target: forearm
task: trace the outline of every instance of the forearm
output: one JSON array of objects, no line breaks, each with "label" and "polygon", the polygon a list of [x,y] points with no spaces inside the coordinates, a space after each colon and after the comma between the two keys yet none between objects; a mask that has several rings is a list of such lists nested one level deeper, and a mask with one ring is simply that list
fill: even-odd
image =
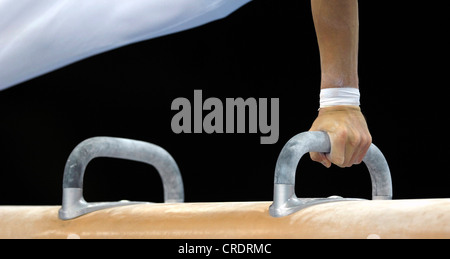
[{"label": "forearm", "polygon": [[[330,138],[331,150],[328,154],[312,152],[310,157],[314,160],[321,163],[328,167],[333,163],[344,168],[361,162],[372,141],[365,119],[359,107],[359,91],[349,88],[359,88],[358,81],[358,39],[359,35],[358,0],[311,0],[312,12],[320,51],[321,69],[321,84],[320,111],[310,130],[327,132]],[[344,89],[326,89],[328,88],[346,88]]]},{"label": "forearm", "polygon": [[320,53],[321,65],[321,89],[340,87],[349,87],[358,88],[358,35],[359,31],[358,12],[358,0],[311,0],[312,11]]}]

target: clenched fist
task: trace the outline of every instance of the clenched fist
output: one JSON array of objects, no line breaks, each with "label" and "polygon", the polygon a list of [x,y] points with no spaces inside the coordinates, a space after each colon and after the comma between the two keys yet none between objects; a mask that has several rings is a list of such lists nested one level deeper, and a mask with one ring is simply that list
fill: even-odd
[{"label": "clenched fist", "polygon": [[328,133],[331,144],[331,153],[324,153],[310,152],[311,160],[322,163],[325,167],[330,167],[332,163],[340,167],[349,167],[355,164],[360,164],[372,142],[372,138],[369,132],[366,121],[358,106],[340,105],[341,106],[336,106],[321,108],[318,115],[309,131],[323,131]]}]

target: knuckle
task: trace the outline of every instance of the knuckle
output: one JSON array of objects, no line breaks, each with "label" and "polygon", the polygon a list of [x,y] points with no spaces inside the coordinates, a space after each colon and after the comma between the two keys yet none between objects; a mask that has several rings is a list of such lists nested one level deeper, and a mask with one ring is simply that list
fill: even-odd
[{"label": "knuckle", "polygon": [[354,147],[358,147],[360,144],[361,142],[362,144],[361,137],[358,135],[356,135],[352,137],[349,141],[350,146],[354,148]]},{"label": "knuckle", "polygon": [[372,142],[372,138],[371,134],[368,134],[368,141],[367,139],[369,146]]},{"label": "knuckle", "polygon": [[366,145],[370,145],[372,142],[372,138],[370,134],[364,134],[362,137],[362,143],[364,143]]},{"label": "knuckle", "polygon": [[348,133],[347,129],[342,129],[336,133],[336,136],[340,139],[346,139],[348,135]]},{"label": "knuckle", "polygon": [[359,132],[353,132],[353,134],[349,137],[348,141],[349,145],[353,148],[357,147],[361,144],[363,143],[363,138]]}]

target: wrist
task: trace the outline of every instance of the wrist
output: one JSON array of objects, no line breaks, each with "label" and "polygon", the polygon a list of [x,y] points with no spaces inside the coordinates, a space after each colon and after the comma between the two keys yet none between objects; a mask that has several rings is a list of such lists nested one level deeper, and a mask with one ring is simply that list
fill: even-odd
[{"label": "wrist", "polygon": [[360,103],[360,93],[358,88],[342,87],[344,88],[329,88],[321,89],[320,94],[320,109],[329,107],[340,106],[354,106],[359,107]]},{"label": "wrist", "polygon": [[347,105],[336,105],[338,106],[333,106],[322,108],[319,109],[319,115],[322,115],[335,113],[339,112],[340,113],[344,112],[345,113],[361,113],[361,110],[359,106]]}]

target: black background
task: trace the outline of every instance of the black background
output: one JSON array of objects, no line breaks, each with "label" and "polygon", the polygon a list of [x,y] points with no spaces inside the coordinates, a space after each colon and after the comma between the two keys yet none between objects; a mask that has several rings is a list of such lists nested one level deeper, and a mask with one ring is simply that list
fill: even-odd
[{"label": "black background", "polygon": [[[85,139],[96,136],[111,136],[142,140],[162,146],[175,158],[183,176],[187,202],[242,201],[268,201],[272,199],[274,168],[279,153],[286,142],[297,133],[308,130],[317,113],[320,78],[319,55],[309,1],[278,1],[258,0],[248,4],[226,18],[194,29],[134,44],[92,57],[0,92],[0,205],[61,205],[63,169],[67,158],[74,147]],[[360,60],[359,67],[362,110],[366,117],[375,143],[383,152],[390,166],[395,199],[450,197],[448,162],[447,88],[448,52],[447,25],[438,5],[426,6],[422,1],[360,1]],[[194,88],[203,90],[203,98],[217,97],[223,100],[228,97],[280,98],[280,139],[275,145],[260,145],[260,134],[174,134],[169,123],[176,112],[171,110],[171,102],[178,97],[185,97],[193,101]],[[157,173],[151,166],[131,161],[97,158],[90,163],[85,174],[84,194],[87,201],[136,200],[161,202],[163,198],[161,182]],[[371,188],[369,174],[363,164],[344,169],[334,166],[328,169],[304,156],[297,170],[297,197],[322,197],[335,194],[350,197],[370,198]]]}]

